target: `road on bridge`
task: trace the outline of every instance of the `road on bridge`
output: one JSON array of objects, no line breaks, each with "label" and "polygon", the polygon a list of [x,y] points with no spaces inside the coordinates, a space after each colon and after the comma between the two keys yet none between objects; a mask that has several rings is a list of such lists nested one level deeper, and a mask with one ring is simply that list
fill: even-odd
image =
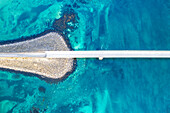
[{"label": "road on bridge", "polygon": [[99,50],[97,51],[50,51],[40,52],[22,53],[0,53],[0,57],[32,57],[49,58],[99,58],[101,61],[104,58],[170,58],[170,51],[150,51],[132,50]]}]

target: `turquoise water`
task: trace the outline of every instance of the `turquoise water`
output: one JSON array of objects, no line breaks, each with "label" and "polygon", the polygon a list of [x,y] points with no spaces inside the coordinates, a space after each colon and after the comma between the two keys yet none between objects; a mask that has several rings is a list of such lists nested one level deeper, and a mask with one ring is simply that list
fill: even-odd
[{"label": "turquoise water", "polygon": [[[66,80],[57,84],[50,84],[36,77],[32,77],[18,73],[16,73],[5,71],[0,71],[0,113],[25,113],[29,112],[52,113],[170,113],[170,69],[170,59],[105,59],[101,61],[97,59],[77,59],[77,67],[74,73],[69,76]],[[40,33],[48,29],[52,29],[53,21],[62,17],[64,13],[68,13],[72,11],[76,14],[78,23],[74,24],[70,22],[69,24],[75,27],[75,30],[65,29],[68,33],[66,37],[69,39],[73,49],[78,50],[119,50],[126,49],[147,50],[151,49],[156,50],[170,50],[169,15],[169,0],[83,0],[9,0],[0,0],[0,42],[17,39],[23,36],[28,36]]]}]

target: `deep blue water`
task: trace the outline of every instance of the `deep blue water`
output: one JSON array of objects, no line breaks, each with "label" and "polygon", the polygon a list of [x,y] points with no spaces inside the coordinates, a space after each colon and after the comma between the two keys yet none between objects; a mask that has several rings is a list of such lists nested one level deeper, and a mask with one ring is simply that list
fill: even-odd
[{"label": "deep blue water", "polygon": [[[0,71],[0,113],[10,112],[17,113],[26,113],[31,111],[43,113],[170,113],[170,59],[105,59],[101,61],[97,59],[77,59],[77,67],[74,73],[69,76],[66,80],[57,84],[51,84],[39,79],[40,78],[27,76],[19,73],[14,73],[6,71]],[[28,36],[40,33],[48,29],[53,29],[53,23],[55,19],[59,19],[63,14],[72,12],[77,15],[77,23],[68,23],[76,28],[73,30],[67,29],[62,32],[67,32],[66,36],[70,41],[72,48],[76,50],[158,50],[170,50],[170,44],[169,1],[167,0],[83,0],[22,0],[24,1],[16,0],[5,1],[0,0],[0,42],[17,39],[23,36]]]}]

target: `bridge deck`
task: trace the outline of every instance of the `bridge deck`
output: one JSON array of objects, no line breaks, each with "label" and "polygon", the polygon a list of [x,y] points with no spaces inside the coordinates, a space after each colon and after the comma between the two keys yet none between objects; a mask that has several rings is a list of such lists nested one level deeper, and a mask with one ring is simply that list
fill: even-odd
[{"label": "bridge deck", "polygon": [[114,51],[53,51],[37,52],[31,53],[27,52],[23,53],[0,53],[0,57],[32,57],[49,58],[101,58],[99,59],[106,58],[170,58],[170,51],[151,51],[129,50],[116,50]]}]

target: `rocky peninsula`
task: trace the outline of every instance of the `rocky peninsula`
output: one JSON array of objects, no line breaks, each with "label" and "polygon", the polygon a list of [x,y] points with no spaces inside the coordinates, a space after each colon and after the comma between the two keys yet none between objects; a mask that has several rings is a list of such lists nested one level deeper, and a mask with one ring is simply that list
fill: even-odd
[{"label": "rocky peninsula", "polygon": [[[74,71],[75,65],[75,59],[69,58],[62,58],[58,59],[54,58],[41,58],[21,57],[0,57],[0,68],[4,69],[8,69],[23,72],[31,73],[42,76],[40,77],[42,78],[46,78],[62,80],[62,79],[67,77],[68,75]],[[20,41],[18,42],[16,41],[12,43],[6,44],[1,44],[0,47],[0,53],[16,53],[23,52],[21,53],[30,52],[34,52],[53,51],[69,51],[71,50],[70,46],[64,38],[64,37],[59,34],[56,32],[49,32],[42,35],[37,36],[28,40]]]}]

